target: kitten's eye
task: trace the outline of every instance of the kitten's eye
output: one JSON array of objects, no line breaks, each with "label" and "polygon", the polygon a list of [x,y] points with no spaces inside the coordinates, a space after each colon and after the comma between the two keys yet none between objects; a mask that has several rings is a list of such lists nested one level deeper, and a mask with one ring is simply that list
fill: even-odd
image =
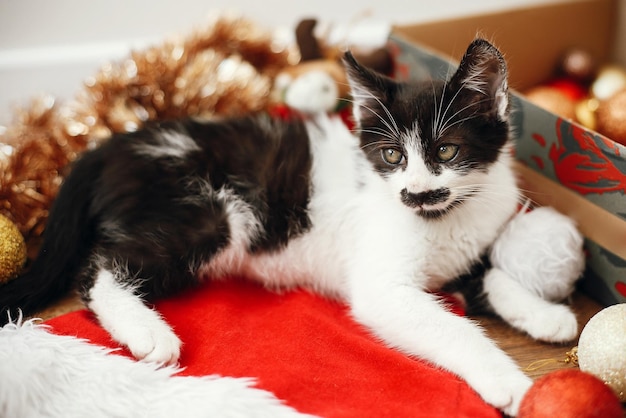
[{"label": "kitten's eye", "polygon": [[393,165],[397,165],[404,161],[404,155],[399,151],[395,149],[389,148],[385,149],[383,149],[381,153],[382,155],[383,160],[387,163]]},{"label": "kitten's eye", "polygon": [[446,162],[450,161],[457,155],[459,148],[457,145],[451,144],[444,144],[439,147],[437,151],[437,155],[438,159],[442,162]]}]

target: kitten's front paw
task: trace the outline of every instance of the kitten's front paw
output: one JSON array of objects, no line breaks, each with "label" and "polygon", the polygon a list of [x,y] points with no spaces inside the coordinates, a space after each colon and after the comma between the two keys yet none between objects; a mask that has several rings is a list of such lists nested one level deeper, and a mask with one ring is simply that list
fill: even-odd
[{"label": "kitten's front paw", "polygon": [[498,376],[495,378],[489,378],[485,375],[476,383],[472,385],[486,402],[502,411],[509,416],[516,416],[520,406],[522,399],[532,384],[532,380],[519,371],[505,375]]},{"label": "kitten's front paw", "polygon": [[101,324],[111,335],[115,341],[127,347],[136,359],[165,365],[175,365],[178,361],[180,354],[181,342],[169,325],[158,313],[142,304],[136,304],[123,316],[110,309],[102,309],[95,311]]},{"label": "kitten's front paw", "polygon": [[181,341],[168,326],[154,328],[145,328],[135,334],[135,336],[125,343],[135,358],[142,361],[160,364],[165,366],[177,364],[180,356]]},{"label": "kitten's front paw", "polygon": [[578,331],[578,323],[575,315],[568,306],[555,304],[524,316],[515,321],[514,326],[524,331],[537,340],[554,343],[559,343],[571,341],[576,338]]}]

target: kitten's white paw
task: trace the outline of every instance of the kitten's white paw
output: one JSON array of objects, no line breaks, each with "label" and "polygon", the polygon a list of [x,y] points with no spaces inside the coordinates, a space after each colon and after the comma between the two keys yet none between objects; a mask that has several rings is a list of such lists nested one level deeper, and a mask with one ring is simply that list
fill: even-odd
[{"label": "kitten's white paw", "polygon": [[137,329],[133,336],[124,342],[135,358],[143,361],[161,364],[165,366],[177,364],[180,356],[181,341],[167,325],[163,323],[163,326],[148,328]]},{"label": "kitten's white paw", "polygon": [[470,383],[472,386],[487,403],[499,409],[509,416],[516,416],[522,399],[532,384],[532,380],[521,372],[516,370],[516,371],[498,375],[494,377],[486,375],[490,371],[486,371],[484,376],[477,378],[476,382]]},{"label": "kitten's white paw", "polygon": [[575,315],[567,306],[559,304],[554,304],[533,312],[527,312],[526,315],[516,318],[512,325],[525,332],[535,339],[547,342],[558,343],[571,341],[576,338],[578,331],[578,323]]},{"label": "kitten's white paw", "polygon": [[164,365],[173,365],[177,363],[180,355],[181,342],[167,323],[156,311],[145,305],[141,298],[137,295],[132,287],[119,283],[114,272],[103,269],[98,272],[93,286],[89,293],[90,300],[87,305],[96,315],[101,325],[110,333],[114,340],[127,347],[135,358]]}]

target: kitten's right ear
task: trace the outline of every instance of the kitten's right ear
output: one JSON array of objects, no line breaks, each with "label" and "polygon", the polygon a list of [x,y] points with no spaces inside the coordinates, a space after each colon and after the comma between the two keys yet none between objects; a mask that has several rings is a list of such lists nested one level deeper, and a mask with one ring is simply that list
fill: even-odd
[{"label": "kitten's right ear", "polygon": [[450,80],[450,85],[458,89],[464,88],[466,91],[465,98],[474,101],[480,109],[490,114],[497,115],[501,121],[507,120],[509,111],[507,77],[507,66],[504,58],[498,49],[486,40],[478,38],[471,43],[462,59],[456,72]]},{"label": "kitten's right ear", "polygon": [[374,117],[379,114],[381,106],[387,103],[393,82],[386,77],[377,73],[358,63],[350,51],[348,51],[344,54],[343,61],[347,77],[351,90],[351,95],[353,102],[353,115],[356,123],[360,126],[363,119],[369,116]]}]

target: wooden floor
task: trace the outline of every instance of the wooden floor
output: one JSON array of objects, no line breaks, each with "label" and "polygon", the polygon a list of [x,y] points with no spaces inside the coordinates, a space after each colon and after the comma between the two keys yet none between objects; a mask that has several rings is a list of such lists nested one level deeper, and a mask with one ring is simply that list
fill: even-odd
[{"label": "wooden floor", "polygon": [[[576,368],[574,364],[566,362],[567,354],[576,344],[577,339],[571,343],[561,345],[557,344],[548,344],[535,341],[526,335],[513,329],[498,318],[485,316],[473,318],[483,326],[489,336],[497,342],[502,349],[508,353],[531,378],[536,379],[552,371],[565,368]],[[575,293],[572,300],[572,306],[577,316],[579,324],[579,332],[594,314],[601,310],[602,306],[583,294]],[[84,308],[77,297],[70,295],[53,306],[41,312],[37,316],[43,319],[48,319],[69,312]],[[626,405],[623,416],[626,418]]]},{"label": "wooden floor", "polygon": [[[557,369],[573,367],[578,366],[565,362],[567,354],[576,344],[578,337],[574,342],[563,344],[549,344],[536,341],[524,334],[513,329],[498,318],[492,317],[475,317],[483,326],[491,338],[498,342],[499,346],[508,353],[529,376],[535,379]],[[579,334],[583,327],[594,314],[601,310],[602,306],[583,294],[576,293],[573,298],[572,305],[578,318]]]}]

